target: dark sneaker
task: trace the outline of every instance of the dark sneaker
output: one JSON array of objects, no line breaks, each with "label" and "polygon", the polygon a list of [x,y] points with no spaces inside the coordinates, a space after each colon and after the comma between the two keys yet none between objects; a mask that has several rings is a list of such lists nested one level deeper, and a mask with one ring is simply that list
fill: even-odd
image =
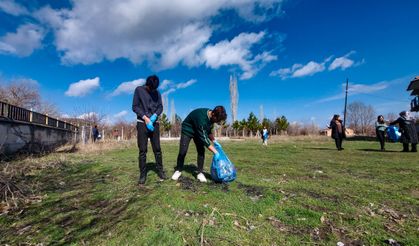
[{"label": "dark sneaker", "polygon": [[146,175],[140,175],[138,182],[138,184],[141,184],[142,185],[146,183]]},{"label": "dark sneaker", "polygon": [[163,180],[166,180],[167,178],[167,177],[164,171],[159,171],[158,174],[159,178]]}]

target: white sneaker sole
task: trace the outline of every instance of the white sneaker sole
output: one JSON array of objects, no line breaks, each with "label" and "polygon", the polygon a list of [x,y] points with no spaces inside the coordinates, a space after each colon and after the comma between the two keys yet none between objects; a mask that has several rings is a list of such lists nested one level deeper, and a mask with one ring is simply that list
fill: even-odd
[{"label": "white sneaker sole", "polygon": [[175,181],[178,181],[179,177],[180,179],[181,173],[179,175],[175,175],[176,173],[172,175],[171,179]]}]

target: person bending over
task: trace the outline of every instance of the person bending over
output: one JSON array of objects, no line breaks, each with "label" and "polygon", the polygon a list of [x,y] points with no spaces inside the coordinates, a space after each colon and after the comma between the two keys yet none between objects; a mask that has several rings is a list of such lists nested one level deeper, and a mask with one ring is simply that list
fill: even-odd
[{"label": "person bending over", "polygon": [[213,138],[212,130],[214,123],[219,123],[226,120],[227,116],[224,106],[216,106],[213,110],[206,108],[201,108],[193,110],[185,119],[182,124],[179,152],[177,159],[177,165],[175,168],[175,172],[172,177],[173,180],[178,180],[182,173],[185,157],[188,150],[189,143],[193,139],[198,154],[197,159],[197,179],[201,182],[207,182],[203,170],[205,155],[205,147],[209,149],[214,154],[214,158],[217,160],[221,157],[213,145],[222,146]]}]

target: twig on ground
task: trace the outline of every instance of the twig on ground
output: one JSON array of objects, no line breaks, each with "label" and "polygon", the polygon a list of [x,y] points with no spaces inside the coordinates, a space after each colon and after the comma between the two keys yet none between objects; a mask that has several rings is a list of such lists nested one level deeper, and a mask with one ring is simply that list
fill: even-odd
[{"label": "twig on ground", "polygon": [[211,213],[208,217],[208,219],[207,218],[203,218],[202,224],[201,228],[202,227],[201,231],[200,244],[202,246],[204,245],[204,232],[205,226],[208,222],[208,220],[213,216],[214,212],[218,209],[214,208],[213,209]]}]

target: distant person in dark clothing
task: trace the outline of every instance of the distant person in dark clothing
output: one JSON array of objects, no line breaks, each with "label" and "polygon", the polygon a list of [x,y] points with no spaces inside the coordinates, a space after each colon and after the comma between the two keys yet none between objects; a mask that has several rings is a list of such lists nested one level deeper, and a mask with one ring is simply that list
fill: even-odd
[{"label": "distant person in dark clothing", "polygon": [[335,141],[336,146],[339,151],[343,150],[342,145],[343,138],[345,137],[345,130],[339,115],[335,114],[337,115],[334,115],[330,123],[329,129],[330,127],[332,131],[331,136]]},{"label": "distant person in dark clothing", "polygon": [[138,183],[143,185],[146,181],[147,174],[146,163],[146,159],[148,140],[150,138],[152,148],[154,153],[158,175],[162,180],[167,179],[163,168],[161,147],[160,146],[160,137],[158,117],[162,112],[163,110],[161,95],[157,89],[159,85],[159,78],[155,75],[153,75],[148,77],[144,86],[138,86],[135,90],[132,106],[132,110],[137,114],[137,142],[139,149],[139,163],[140,175]]},{"label": "distant person in dark clothing", "polygon": [[221,157],[213,145],[221,147],[221,146],[214,138],[212,133],[213,123],[219,123],[226,120],[227,116],[224,106],[218,106],[213,109],[203,108],[193,110],[185,119],[182,124],[179,152],[177,160],[177,165],[175,168],[175,172],[172,177],[173,180],[178,180],[181,174],[184,164],[185,157],[188,150],[189,143],[193,139],[198,153],[197,162],[197,179],[201,182],[207,182],[203,170],[205,155],[205,147],[209,149],[214,155],[215,160]]},{"label": "distant person in dark clothing", "polygon": [[384,117],[381,115],[379,115],[375,124],[376,132],[377,139],[379,140],[381,148],[381,151],[385,151],[385,134],[387,127],[386,123],[385,125]]},{"label": "distant person in dark clothing", "polygon": [[99,131],[97,127],[97,126],[96,124],[92,130],[93,140],[93,142],[96,142],[97,138],[98,140],[99,135]]},{"label": "distant person in dark clothing", "polygon": [[393,125],[398,124],[399,126],[399,131],[401,132],[401,136],[400,141],[403,145],[403,149],[402,152],[409,152],[409,143],[411,143],[411,152],[417,152],[418,135],[416,129],[414,120],[410,120],[408,116],[406,111],[402,111],[399,115],[401,116],[396,120],[390,123],[390,125]]}]

